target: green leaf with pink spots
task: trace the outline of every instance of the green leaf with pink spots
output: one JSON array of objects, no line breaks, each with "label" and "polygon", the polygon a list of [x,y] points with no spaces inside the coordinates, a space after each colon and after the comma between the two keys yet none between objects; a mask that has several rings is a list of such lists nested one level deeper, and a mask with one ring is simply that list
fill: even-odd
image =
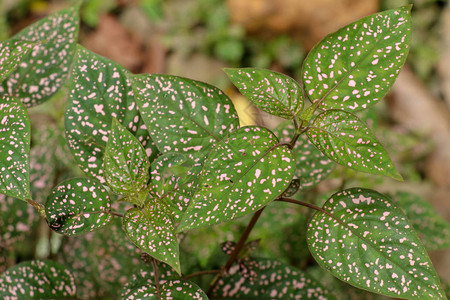
[{"label": "green leaf with pink spots", "polygon": [[[299,137],[292,150],[295,157],[296,167],[295,177],[299,180],[298,190],[306,190],[315,186],[329,175],[335,166],[335,163],[319,151],[309,140],[307,136],[303,134]],[[291,122],[281,125],[275,130],[275,134],[277,134],[281,142],[285,143],[289,143],[295,133],[295,129],[293,124]]]},{"label": "green leaf with pink spots", "polygon": [[183,212],[188,205],[198,185],[198,175],[201,171],[201,167],[202,165],[194,167],[193,161],[183,154],[175,152],[170,152],[162,155],[153,161],[150,168],[151,176],[150,183],[152,196],[167,204],[172,211],[173,217],[175,221],[179,221]]},{"label": "green leaf with pink spots", "polygon": [[306,132],[311,142],[324,154],[333,161],[356,170],[369,173],[388,176],[398,180],[402,180],[402,178],[395,168],[386,151],[367,126],[366,124],[353,114],[340,110],[330,110],[322,113],[315,118],[313,123],[310,128]]},{"label": "green leaf with pink spots", "polygon": [[123,219],[123,228],[132,242],[138,247],[153,257],[169,265],[181,275],[179,257],[179,247],[172,218],[171,217],[171,212],[165,204],[158,201],[158,199],[152,199],[142,209],[134,208],[127,211]]},{"label": "green leaf with pink spots", "polygon": [[335,194],[324,204],[321,211],[316,212],[309,224],[307,235],[308,246],[315,260],[324,268],[341,280],[359,288],[391,297],[411,299],[445,299],[438,277],[426,252],[415,232],[403,212],[387,197],[373,190],[353,188]]},{"label": "green leaf with pink spots", "polygon": [[78,46],[72,71],[72,77],[65,117],[65,132],[69,147],[75,160],[82,170],[90,176],[94,177],[105,183],[103,171],[103,159],[105,150],[111,130],[112,122],[114,118],[136,137],[139,142],[143,145],[148,156],[152,159],[156,156],[157,150],[153,144],[138,111],[131,85],[126,75],[128,71],[116,63]]},{"label": "green leaf with pink spots", "polygon": [[4,80],[0,86],[0,94],[5,94],[16,97],[22,101],[26,107],[36,106],[50,99],[65,83],[68,77],[71,65],[76,48],[79,28],[79,5],[65,9],[46,17],[22,30],[13,39],[37,42],[30,55],[25,57],[14,72],[10,74],[8,78]]},{"label": "green leaf with pink spots", "polygon": [[76,298],[76,289],[74,277],[71,272],[62,265],[52,261],[34,260],[20,263],[10,268],[0,275],[0,299],[71,299]]},{"label": "green leaf with pink spots", "polygon": [[50,228],[59,233],[69,236],[85,233],[101,228],[110,222],[112,217],[110,213],[111,209],[111,202],[108,193],[98,180],[91,178],[75,178],[65,181],[54,188],[49,196],[45,205],[45,210],[48,224]]},{"label": "green leaf with pink spots", "polygon": [[0,43],[0,82],[7,78],[11,73],[17,69],[22,61],[31,51],[36,44],[32,42],[13,39],[9,39]]},{"label": "green leaf with pink spots", "polygon": [[239,126],[238,116],[231,101],[220,89],[205,83],[171,75],[143,74],[130,77],[136,96],[136,101],[138,105],[143,119],[153,140],[161,152],[181,152],[198,162],[204,159],[213,144],[220,141]]},{"label": "green leaf with pink spots", "polygon": [[149,277],[137,282],[134,282],[133,286],[129,286],[126,291],[122,292],[121,299],[137,299],[158,300],[162,299],[199,300],[207,300],[208,298],[204,291],[194,283],[190,281],[181,279],[174,279],[164,280],[160,285],[160,291],[161,297],[159,297],[156,286],[152,282],[152,278]]},{"label": "green leaf with pink spots", "polygon": [[393,84],[399,73],[406,59],[411,38],[411,27],[410,14],[411,6],[407,6],[396,9],[384,11],[361,19],[342,28],[326,37],[310,51],[303,65],[303,80],[305,91],[311,100],[322,109],[340,109],[348,111],[356,111],[365,109],[381,100]]},{"label": "green leaf with pink spots", "polygon": [[213,291],[213,295],[214,299],[220,299],[224,300],[233,299],[264,300],[269,299],[335,299],[332,295],[311,277],[299,270],[276,260],[257,258],[257,266],[254,270],[256,273],[256,280],[252,280],[241,276],[237,265],[231,268],[229,274],[222,277]]},{"label": "green leaf with pink spots", "polygon": [[287,119],[292,119],[302,111],[303,106],[302,89],[294,79],[286,75],[268,70],[255,68],[224,68],[225,72],[233,83],[240,91],[247,98],[256,106],[268,113],[277,116]]},{"label": "green leaf with pink spots", "polygon": [[150,163],[143,147],[135,137],[114,118],[111,133],[109,137],[105,152],[104,161],[104,175],[108,184],[114,192],[121,195],[128,196],[128,201],[141,206],[145,200],[148,193],[147,186],[150,176],[149,171]]},{"label": "green leaf with pink spots", "polygon": [[0,97],[0,193],[23,200],[30,199],[30,134],[30,123],[27,111],[23,105],[15,98],[4,95]]},{"label": "green leaf with pink spots", "polygon": [[401,192],[397,192],[394,196],[397,204],[403,209],[418,235],[427,250],[442,250],[450,248],[450,223],[443,218],[430,202],[418,195],[403,191]]},{"label": "green leaf with pink spots", "polygon": [[210,154],[204,165],[199,187],[184,215],[180,225],[177,230],[181,231],[215,224],[232,220],[239,217],[247,215],[260,209],[281,194],[287,189],[293,177],[295,170],[295,162],[291,151],[288,146],[280,144],[275,135],[265,128],[253,126],[241,128],[231,134],[217,145]]}]

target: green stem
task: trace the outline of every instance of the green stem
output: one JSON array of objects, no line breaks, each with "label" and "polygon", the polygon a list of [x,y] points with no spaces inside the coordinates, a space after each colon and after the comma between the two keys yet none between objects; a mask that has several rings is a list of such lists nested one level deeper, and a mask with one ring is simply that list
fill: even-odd
[{"label": "green stem", "polygon": [[27,202],[34,207],[43,218],[46,219],[45,209],[44,205],[41,204],[32,200],[33,199],[26,199]]},{"label": "green stem", "polygon": [[300,136],[303,132],[302,130],[303,120],[302,121],[299,125],[298,120],[296,116],[295,115],[293,119],[295,128],[295,134],[290,143],[290,148],[292,149]]},{"label": "green stem", "polygon": [[222,269],[222,272],[218,273],[211,283],[207,291],[207,295],[210,299],[214,289],[222,277],[224,273],[227,273],[237,258],[239,253],[243,248],[251,232],[262,213],[265,207],[263,207],[255,213],[240,238],[233,251],[230,255],[225,265]]}]

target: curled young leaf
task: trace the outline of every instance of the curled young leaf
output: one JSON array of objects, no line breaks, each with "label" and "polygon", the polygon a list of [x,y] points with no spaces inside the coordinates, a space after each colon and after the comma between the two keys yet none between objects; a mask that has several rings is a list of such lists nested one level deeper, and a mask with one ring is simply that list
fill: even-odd
[{"label": "curled young leaf", "polygon": [[62,265],[52,261],[35,260],[20,263],[10,268],[0,275],[0,297],[3,299],[67,299],[74,298],[76,294],[75,280],[71,272]]},{"label": "curled young leaf", "polygon": [[150,168],[151,177],[150,182],[151,190],[151,194],[167,204],[172,211],[174,220],[178,220],[189,203],[198,185],[198,175],[201,171],[201,166],[193,166],[195,165],[192,160],[182,153],[170,152],[162,155],[153,161]]},{"label": "curled young leaf", "polygon": [[13,97],[2,95],[0,98],[0,193],[20,199],[25,200],[30,198],[30,156],[30,123],[27,111],[23,105]]},{"label": "curled young leaf", "polygon": [[335,194],[323,205],[323,210],[316,213],[310,221],[307,233],[308,246],[313,256],[318,263],[338,278],[356,287],[377,293],[398,298],[417,299],[444,299],[444,295],[440,285],[438,277],[426,252],[419,239],[401,209],[395,206],[387,197],[372,190],[357,188],[351,188]]},{"label": "curled young leaf", "polygon": [[296,81],[290,77],[283,74],[263,69],[251,68],[224,68],[225,72],[233,83],[240,91],[244,95],[256,106],[268,113],[277,116],[287,119],[291,119],[301,112],[303,107],[302,90]]},{"label": "curled young leaf", "polygon": [[362,110],[378,102],[388,91],[397,77],[406,59],[411,37],[410,6],[380,12],[361,19],[342,28],[326,37],[313,48],[309,53],[303,64],[303,81],[306,92],[312,101],[322,109],[340,109],[348,111],[355,111]]},{"label": "curled young leaf", "polygon": [[14,72],[0,84],[0,94],[5,94],[17,97],[27,107],[35,106],[44,102],[51,98],[65,83],[68,76],[75,51],[79,28],[79,4],[46,17],[24,29],[12,38],[28,41],[36,42],[31,54],[25,57]]},{"label": "curled young leaf", "polygon": [[114,119],[110,136],[105,150],[104,161],[104,175],[108,184],[115,193],[127,196],[129,201],[135,204],[142,205],[141,194],[145,194],[143,198],[145,202],[147,184],[150,177],[149,173],[150,163],[144,149],[137,139],[115,119]]},{"label": "curled young leaf", "polygon": [[295,163],[291,150],[285,145],[280,145],[275,135],[265,128],[255,126],[241,128],[231,134],[216,146],[205,163],[200,182],[200,187],[186,211],[180,225],[177,230],[179,231],[211,225],[230,220],[249,214],[258,210],[280,195],[289,186],[295,171]]},{"label": "curled young leaf", "polygon": [[386,151],[367,126],[359,118],[352,114],[341,110],[328,110],[316,117],[310,129],[307,130],[307,134],[311,142],[324,154],[336,162],[347,167],[360,171],[375,174],[388,176],[398,180],[402,180],[401,176],[395,168]]},{"label": "curled young leaf", "polygon": [[79,178],[75,178],[66,181],[58,185],[49,196],[45,206],[46,215],[49,226],[55,231],[69,236],[84,233],[98,229],[104,226],[110,222],[112,217],[110,213],[111,208],[110,199],[106,190],[97,179]]}]

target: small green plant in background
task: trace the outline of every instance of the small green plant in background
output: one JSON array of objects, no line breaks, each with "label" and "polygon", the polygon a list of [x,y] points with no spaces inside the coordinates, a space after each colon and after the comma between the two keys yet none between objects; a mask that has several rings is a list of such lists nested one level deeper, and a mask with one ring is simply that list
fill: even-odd
[{"label": "small green plant in background", "polygon": [[[0,296],[6,299],[81,298],[163,299],[335,299],[334,291],[316,275],[308,254],[298,253],[303,270],[272,258],[263,258],[257,254],[264,241],[248,241],[251,231],[258,228],[258,219],[272,218],[273,232],[288,230],[282,224],[290,218],[276,220],[272,211],[283,211],[287,205],[302,208],[298,235],[318,265],[342,281],[360,289],[387,296],[410,299],[446,299],[445,293],[423,245],[440,249],[450,246],[450,225],[439,217],[429,204],[408,193],[398,193],[393,199],[374,190],[358,187],[341,190],[326,198],[322,206],[298,196],[326,178],[336,163],[355,170],[402,180],[387,152],[366,124],[354,114],[379,102],[393,84],[407,56],[411,36],[410,6],[389,10],[359,20],[327,36],[311,50],[303,64],[301,83],[279,73],[257,68],[224,69],[226,74],[238,89],[260,109],[287,121],[274,131],[258,126],[241,127],[232,102],[221,90],[209,84],[177,76],[158,74],[132,74],[118,64],[77,45],[79,19],[77,6],[54,14],[32,25],[1,44],[0,57],[1,102],[0,121],[0,189],[3,205],[28,204],[35,208],[53,231],[64,235],[52,260],[42,259],[21,262],[0,273]],[[55,96],[61,88],[67,89],[63,140],[58,126],[33,132],[28,112]],[[196,243],[195,233],[214,225],[240,223],[249,220],[235,241],[209,240],[219,250],[207,258],[187,246]],[[35,220],[32,216],[28,225],[16,221],[18,214],[33,215],[28,211],[11,210],[10,223],[1,221],[0,251],[9,257],[14,246],[11,240]],[[85,175],[75,177],[67,167],[69,159],[64,154],[65,147],[69,148],[74,160]],[[281,238],[268,235],[267,240]]]}]

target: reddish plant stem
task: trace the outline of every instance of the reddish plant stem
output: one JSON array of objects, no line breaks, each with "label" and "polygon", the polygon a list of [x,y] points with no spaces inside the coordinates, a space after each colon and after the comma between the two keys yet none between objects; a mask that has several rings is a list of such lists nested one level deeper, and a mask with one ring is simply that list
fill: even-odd
[{"label": "reddish plant stem", "polygon": [[213,274],[217,274],[221,272],[220,270],[206,270],[197,272],[187,275],[183,276],[184,279],[187,279],[204,275]]},{"label": "reddish plant stem", "polygon": [[276,201],[287,202],[303,206],[319,211],[326,213],[328,213],[323,209],[313,204],[294,199],[282,197],[277,199],[276,200]]},{"label": "reddish plant stem", "polygon": [[112,211],[109,211],[110,214],[114,216],[120,217],[124,217],[124,214],[114,211],[110,210]]},{"label": "reddish plant stem", "polygon": [[264,207],[257,211],[253,216],[240,238],[233,251],[230,255],[225,265],[220,273],[218,273],[211,283],[207,292],[207,296],[210,298],[213,290],[216,286],[223,275],[225,273],[229,272],[229,270],[237,258],[245,243],[249,236],[251,231],[254,227],[259,218],[263,211]]},{"label": "reddish plant stem", "polygon": [[154,273],[154,278],[157,295],[158,299],[163,299],[161,293],[160,284],[159,275],[159,271],[157,266],[156,261],[153,257],[151,260],[151,262],[153,267]]}]

